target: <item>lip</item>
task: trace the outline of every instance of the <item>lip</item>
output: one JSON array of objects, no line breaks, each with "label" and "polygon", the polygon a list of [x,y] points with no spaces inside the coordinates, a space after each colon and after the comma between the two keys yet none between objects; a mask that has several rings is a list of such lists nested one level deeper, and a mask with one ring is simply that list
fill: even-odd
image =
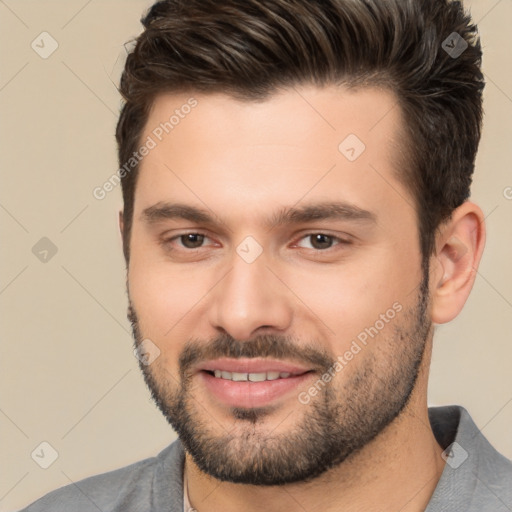
[{"label": "lip", "polygon": [[[312,369],[286,362],[267,359],[226,359],[212,360],[202,364],[197,374],[209,394],[222,404],[229,407],[235,407],[252,408],[268,406],[279,399],[285,399],[287,395],[298,395],[297,388],[314,375]],[[231,372],[248,373],[278,372],[290,373],[289,377],[259,382],[245,381],[234,381],[216,377],[210,373],[216,370]]]}]

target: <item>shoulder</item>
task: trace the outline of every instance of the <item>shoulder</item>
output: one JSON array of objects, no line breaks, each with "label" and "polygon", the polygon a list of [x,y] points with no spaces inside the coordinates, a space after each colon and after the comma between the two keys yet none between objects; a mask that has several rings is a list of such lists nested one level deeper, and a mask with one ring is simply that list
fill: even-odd
[{"label": "shoulder", "polygon": [[443,473],[429,505],[428,512],[440,511],[463,510],[467,512],[506,512],[512,510],[512,462],[497,451],[486,438],[474,422],[467,410],[459,406],[429,408],[429,416],[432,428],[439,443],[445,450],[442,455],[446,462]]},{"label": "shoulder", "polygon": [[474,469],[476,476],[476,484],[473,496],[475,510],[488,510],[485,506],[494,503],[493,512],[503,511],[506,512],[512,510],[512,461],[500,454],[488,441],[481,432],[474,436],[479,438],[478,442],[479,448],[475,451],[476,465]]},{"label": "shoulder", "polygon": [[148,458],[118,469],[86,478],[50,492],[19,512],[70,512],[89,512],[101,510],[103,512],[126,512],[144,509],[148,510],[147,505],[155,500],[155,494],[165,474],[176,473],[180,469],[182,450],[179,442],[175,441],[163,450],[155,457]]}]

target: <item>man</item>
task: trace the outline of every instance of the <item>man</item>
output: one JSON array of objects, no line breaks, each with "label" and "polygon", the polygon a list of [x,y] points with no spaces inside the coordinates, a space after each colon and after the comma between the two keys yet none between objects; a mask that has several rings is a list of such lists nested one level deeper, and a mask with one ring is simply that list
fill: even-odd
[{"label": "man", "polygon": [[116,131],[125,209],[120,214],[129,298],[129,314],[141,368],[153,398],[180,438],[155,457],[54,491],[25,510],[122,511],[316,511],[512,511],[512,464],[493,449],[462,407],[427,408],[427,385],[434,327],[458,316],[471,290],[485,242],[484,213],[467,199],[481,130],[483,77],[480,69],[481,49],[475,28],[459,3],[446,0],[167,0],[154,5],[143,20],[145,30],[127,61],[120,86],[125,102]]}]

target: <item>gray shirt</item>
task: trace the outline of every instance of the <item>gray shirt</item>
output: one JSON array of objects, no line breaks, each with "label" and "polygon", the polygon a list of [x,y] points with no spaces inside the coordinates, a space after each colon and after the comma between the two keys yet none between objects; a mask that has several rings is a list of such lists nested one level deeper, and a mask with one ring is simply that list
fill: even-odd
[{"label": "gray shirt", "polygon": [[[492,447],[478,429],[465,409],[458,406],[429,408],[429,417],[435,437],[445,450],[446,465],[429,504],[425,512],[512,512],[512,462],[501,455]],[[151,512],[183,512],[183,477],[184,451],[181,442],[177,440],[155,456],[117,470],[87,478],[51,492],[20,512]]]}]

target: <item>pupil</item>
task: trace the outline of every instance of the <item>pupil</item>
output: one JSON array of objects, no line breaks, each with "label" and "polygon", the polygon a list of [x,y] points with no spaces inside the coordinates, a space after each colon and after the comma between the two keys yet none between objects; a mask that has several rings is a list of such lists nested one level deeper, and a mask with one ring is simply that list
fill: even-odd
[{"label": "pupil", "polygon": [[317,235],[312,235],[313,239],[313,243],[312,245],[317,248],[328,248],[328,246],[330,246],[331,241],[331,237],[327,235],[321,234],[315,234]]}]

